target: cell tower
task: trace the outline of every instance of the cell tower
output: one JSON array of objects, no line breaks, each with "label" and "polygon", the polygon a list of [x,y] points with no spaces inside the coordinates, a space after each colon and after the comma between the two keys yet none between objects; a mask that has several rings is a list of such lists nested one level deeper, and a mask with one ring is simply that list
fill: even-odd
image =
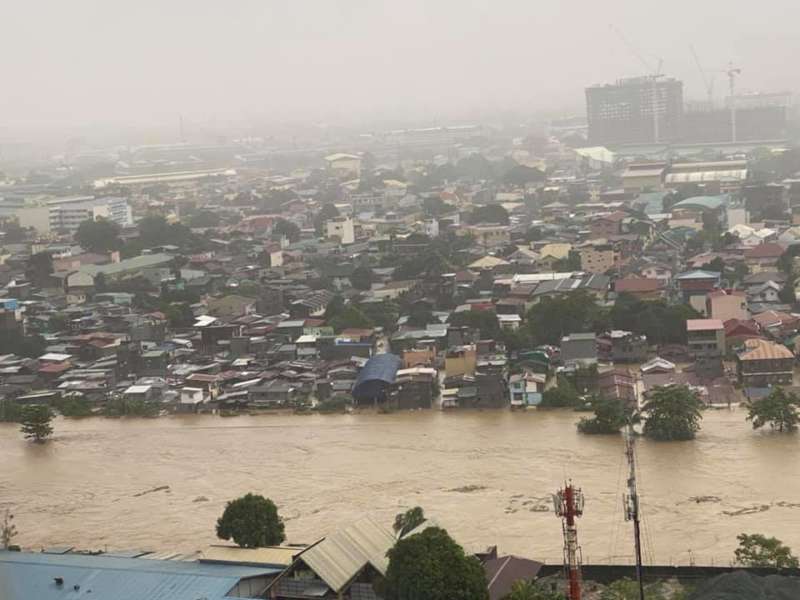
[{"label": "cell tower", "polygon": [[631,427],[629,426],[626,432],[625,439],[625,452],[629,467],[629,476],[627,481],[628,493],[624,495],[623,499],[626,521],[632,521],[634,528],[636,571],[636,575],[639,591],[640,600],[645,600],[642,572],[642,553],[640,533],[639,502],[636,481],[635,438]]},{"label": "cell tower", "polygon": [[569,583],[569,600],[581,600],[581,552],[577,538],[576,518],[583,514],[584,498],[580,489],[575,487],[570,483],[565,483],[565,487],[553,495],[554,510],[557,516],[562,519],[562,526],[564,538],[564,564]]}]

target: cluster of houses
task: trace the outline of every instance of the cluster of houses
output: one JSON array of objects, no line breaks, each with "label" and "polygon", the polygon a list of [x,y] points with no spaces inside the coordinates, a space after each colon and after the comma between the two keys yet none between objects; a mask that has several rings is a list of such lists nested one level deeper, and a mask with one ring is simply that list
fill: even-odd
[{"label": "cluster of houses", "polygon": [[[87,594],[103,598],[123,595],[127,598],[167,597],[173,600],[222,600],[226,598],[257,598],[275,600],[339,599],[364,600],[381,600],[381,579],[386,575],[389,561],[387,554],[401,538],[394,532],[370,517],[365,517],[312,543],[256,548],[216,545],[196,554],[158,553],[142,551],[112,552],[88,552],[69,547],[47,548],[39,552],[0,551],[0,568],[7,600],[20,600],[34,597],[44,600]],[[543,563],[512,555],[500,555],[494,545],[485,551],[474,553],[485,571],[489,600],[499,600],[507,595],[516,581],[533,581],[542,574]],[[413,535],[438,524],[427,520],[402,537]]]},{"label": "cluster of houses", "polygon": [[[800,217],[794,216],[796,182],[759,182],[750,175],[748,161],[678,162],[586,161],[597,153],[571,152],[552,140],[498,156],[496,150],[457,147],[455,158],[394,160],[382,165],[369,153],[336,153],[282,170],[250,165],[245,175],[232,168],[126,175],[95,181],[95,198],[111,197],[127,206],[119,235],[122,251],[86,251],[68,231],[28,224],[24,207],[51,205],[65,192],[52,182],[46,189],[23,180],[5,182],[0,207],[7,206],[0,249],[0,335],[21,343],[0,345],[0,398],[19,403],[52,401],[67,394],[80,395],[99,407],[111,399],[157,403],[162,409],[187,412],[316,407],[336,398],[352,405],[400,408],[534,407],[557,382],[570,378],[579,390],[639,402],[650,388],[672,382],[695,386],[709,402],[731,402],[741,389],[755,396],[774,385],[792,385],[796,337],[794,248],[800,240]],[[568,299],[573,293],[590,297],[600,310],[609,311],[620,298],[691,308],[677,343],[658,345],[641,331],[583,325],[542,346],[527,317],[544,301]],[[135,223],[156,213],[169,224],[186,224],[192,239],[163,239],[159,245],[135,246],[142,233]],[[52,262],[44,273],[35,270],[32,259],[46,253]]]}]

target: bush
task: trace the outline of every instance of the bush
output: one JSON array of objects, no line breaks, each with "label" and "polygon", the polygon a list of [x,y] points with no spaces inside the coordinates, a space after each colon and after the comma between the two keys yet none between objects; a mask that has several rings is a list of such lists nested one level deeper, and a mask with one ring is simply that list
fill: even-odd
[{"label": "bush", "polygon": [[81,396],[75,396],[69,395],[55,402],[56,409],[65,417],[83,417],[92,415],[91,404],[87,399]]},{"label": "bush", "polygon": [[316,408],[317,411],[324,414],[344,413],[351,403],[349,397],[342,395],[336,395],[319,403]]}]

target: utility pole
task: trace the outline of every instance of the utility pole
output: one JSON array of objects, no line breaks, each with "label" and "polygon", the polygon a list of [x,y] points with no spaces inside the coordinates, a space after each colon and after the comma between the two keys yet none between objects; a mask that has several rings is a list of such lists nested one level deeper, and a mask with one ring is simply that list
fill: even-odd
[{"label": "utility pole", "polygon": [[581,554],[577,539],[576,518],[581,516],[583,512],[584,498],[581,490],[575,488],[570,481],[565,487],[553,495],[553,499],[556,516],[562,519],[562,526],[564,538],[564,565],[569,584],[569,600],[581,600]]},{"label": "utility pole", "polygon": [[627,482],[628,492],[624,497],[625,521],[633,521],[634,531],[636,568],[636,578],[638,583],[640,600],[645,600],[642,572],[642,556],[640,531],[639,502],[636,481],[635,440],[632,428],[629,424],[626,432],[625,439],[625,452],[629,467],[629,476]]}]

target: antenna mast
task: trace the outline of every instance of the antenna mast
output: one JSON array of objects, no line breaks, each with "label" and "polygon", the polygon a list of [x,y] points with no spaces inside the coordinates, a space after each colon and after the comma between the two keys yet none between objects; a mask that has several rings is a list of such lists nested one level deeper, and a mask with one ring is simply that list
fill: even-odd
[{"label": "antenna mast", "polygon": [[569,600],[581,600],[581,552],[577,539],[576,518],[581,516],[583,512],[584,498],[581,490],[575,488],[570,481],[565,487],[553,495],[554,509],[557,516],[562,519],[562,526],[564,538],[564,565],[569,583]]},{"label": "antenna mast", "polygon": [[634,531],[636,568],[636,578],[638,583],[640,600],[645,600],[642,572],[642,555],[640,529],[639,507],[639,503],[636,480],[635,440],[631,426],[629,425],[626,431],[625,438],[625,452],[629,467],[629,476],[627,482],[628,492],[624,497],[625,521],[633,521]]}]

